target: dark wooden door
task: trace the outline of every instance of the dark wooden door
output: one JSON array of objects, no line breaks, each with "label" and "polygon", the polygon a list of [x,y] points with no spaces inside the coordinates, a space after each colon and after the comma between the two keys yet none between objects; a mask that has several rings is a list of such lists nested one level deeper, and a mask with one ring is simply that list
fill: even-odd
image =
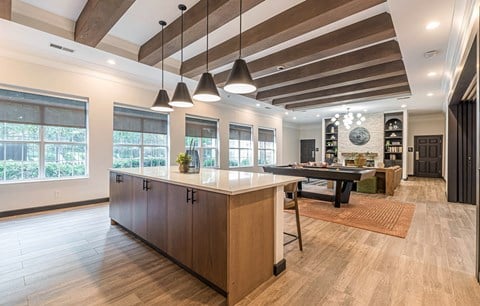
[{"label": "dark wooden door", "polygon": [[132,214],[132,231],[142,238],[147,239],[147,191],[145,187],[147,180],[137,177],[133,177],[133,191]]},{"label": "dark wooden door", "polygon": [[315,139],[308,139],[304,140],[300,140],[301,142],[301,163],[312,162],[310,161],[315,161]]},{"label": "dark wooden door", "polygon": [[194,193],[193,214],[193,270],[225,291],[227,290],[227,199],[227,195],[199,190]]},{"label": "dark wooden door", "polygon": [[435,136],[415,136],[414,139],[414,175],[421,177],[442,177],[442,135],[437,135]]},{"label": "dark wooden door", "polygon": [[[171,184],[168,184],[167,199],[167,253],[189,268],[192,268],[192,213],[193,211],[191,201],[187,201],[187,188]],[[190,189],[188,189],[191,198]]]},{"label": "dark wooden door", "polygon": [[147,200],[147,240],[160,249],[167,252],[167,184],[162,182],[150,181],[148,186],[149,188]]}]

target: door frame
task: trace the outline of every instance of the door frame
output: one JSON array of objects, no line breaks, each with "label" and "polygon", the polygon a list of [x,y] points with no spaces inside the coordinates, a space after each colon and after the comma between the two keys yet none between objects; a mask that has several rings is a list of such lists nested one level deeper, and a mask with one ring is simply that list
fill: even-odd
[{"label": "door frame", "polygon": [[416,139],[420,137],[440,137],[441,143],[441,154],[440,173],[440,178],[444,177],[442,176],[443,172],[444,152],[444,144],[443,135],[414,135],[414,142],[413,140],[414,148],[413,164],[414,170],[414,176],[417,176],[417,173],[418,171],[415,156],[417,149]]},{"label": "door frame", "polygon": [[307,139],[300,139],[300,161],[301,163],[302,155],[302,141],[313,141],[314,145],[313,152],[314,152],[313,161],[316,161],[316,139],[314,138],[311,138]]}]

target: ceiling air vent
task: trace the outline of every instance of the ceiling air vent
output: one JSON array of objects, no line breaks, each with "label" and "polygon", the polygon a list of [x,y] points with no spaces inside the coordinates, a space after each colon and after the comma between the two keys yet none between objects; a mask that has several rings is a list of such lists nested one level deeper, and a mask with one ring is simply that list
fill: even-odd
[{"label": "ceiling air vent", "polygon": [[50,47],[60,50],[71,53],[75,52],[73,51],[75,50],[65,47],[63,47],[63,46],[51,43],[50,42]]}]

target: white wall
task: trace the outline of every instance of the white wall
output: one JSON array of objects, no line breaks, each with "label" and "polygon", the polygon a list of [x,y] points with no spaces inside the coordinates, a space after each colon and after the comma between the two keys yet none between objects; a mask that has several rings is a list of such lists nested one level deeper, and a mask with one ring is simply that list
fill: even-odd
[{"label": "white wall", "polygon": [[[109,196],[108,183],[108,169],[112,163],[112,146],[113,102],[138,106],[149,107],[156,96],[156,90],[110,76],[106,77],[102,74],[93,72],[87,73],[72,68],[68,71],[22,61],[4,58],[0,58],[1,73],[0,78],[0,84],[21,87],[60,94],[87,98],[89,102],[89,177],[84,179],[70,179],[55,181],[49,181],[22,183],[0,183],[0,211],[5,211],[101,198]],[[183,110],[176,109],[170,116],[170,164],[175,164],[175,156],[184,150],[185,114],[189,114],[219,119],[220,149],[220,166],[223,170],[228,168],[228,146],[229,122],[248,124],[254,126],[254,160],[256,166],[257,160],[257,141],[258,127],[275,128],[277,139],[277,163],[282,163],[281,153],[283,135],[282,118],[262,115],[250,110],[221,105],[220,103],[206,104],[197,102],[194,108]],[[258,167],[236,169],[258,171]],[[60,195],[55,199],[55,191]]]},{"label": "white wall", "polygon": [[283,137],[282,162],[284,165],[291,164],[295,162],[299,162],[300,158],[300,130],[298,126],[293,124],[287,123],[283,123]]},{"label": "white wall", "polygon": [[[416,115],[414,114],[409,114],[408,127],[408,134],[407,145],[410,147],[414,147],[414,136],[443,135],[443,152],[441,156],[446,157],[445,151],[446,149],[445,133],[446,129],[446,121],[445,114],[442,112],[438,113]],[[407,169],[408,175],[414,175],[414,152],[407,152]],[[442,160],[442,175],[444,178],[445,172],[445,157]]]}]

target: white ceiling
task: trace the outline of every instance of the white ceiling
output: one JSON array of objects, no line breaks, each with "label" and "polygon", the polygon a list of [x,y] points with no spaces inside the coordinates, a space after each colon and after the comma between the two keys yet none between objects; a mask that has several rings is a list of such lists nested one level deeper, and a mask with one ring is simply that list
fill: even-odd
[{"label": "white ceiling", "polygon": [[[353,109],[366,109],[370,112],[393,111],[400,110],[401,104],[406,104],[409,112],[421,113],[442,111],[446,93],[442,91],[442,81],[446,77],[444,72],[446,65],[446,52],[449,42],[454,13],[455,0],[387,0],[386,3],[293,39],[246,58],[252,60],[296,44],[307,39],[312,38],[385,11],[390,12],[394,23],[412,91],[412,97],[407,100],[387,99],[376,101],[370,101],[349,105]],[[148,87],[158,83],[160,71],[156,68],[148,66],[58,37],[5,21],[1,21],[2,38],[0,45],[6,53],[11,48],[16,52],[34,53],[39,56],[56,60],[60,57],[65,63],[71,63],[107,73],[117,74],[146,83]],[[111,30],[110,35],[139,46],[161,30],[158,21],[162,19],[170,23],[180,15],[177,5],[183,3],[190,7],[199,0],[137,0]],[[259,101],[260,107],[255,106],[257,101],[242,97],[242,101],[251,101],[250,106],[273,114],[282,115],[286,121],[301,123],[314,122],[342,110],[341,106],[317,108],[303,112],[297,111],[284,115],[284,110]],[[256,25],[278,13],[298,4],[302,0],[266,0],[244,14],[244,30]],[[87,0],[22,0],[28,4],[72,20],[76,20]],[[238,18],[229,22],[210,34],[210,47],[214,46],[238,34]],[[204,51],[205,43],[202,39],[185,48],[185,59]],[[76,50],[74,54],[59,54],[57,50],[48,47],[49,42],[58,42]],[[438,56],[428,59],[424,58],[423,53],[434,49],[441,51]],[[437,21],[441,24],[436,30],[428,31],[424,27],[431,21]],[[167,86],[173,87],[177,79],[175,75],[167,74]],[[113,67],[105,63],[106,59],[111,57],[118,63]],[[230,64],[215,70],[217,72],[230,69]],[[427,74],[432,71],[438,74],[434,77],[428,77]],[[431,97],[426,97],[429,92],[435,94]],[[266,105],[273,109],[265,110]],[[191,91],[195,84],[192,82]]]}]

